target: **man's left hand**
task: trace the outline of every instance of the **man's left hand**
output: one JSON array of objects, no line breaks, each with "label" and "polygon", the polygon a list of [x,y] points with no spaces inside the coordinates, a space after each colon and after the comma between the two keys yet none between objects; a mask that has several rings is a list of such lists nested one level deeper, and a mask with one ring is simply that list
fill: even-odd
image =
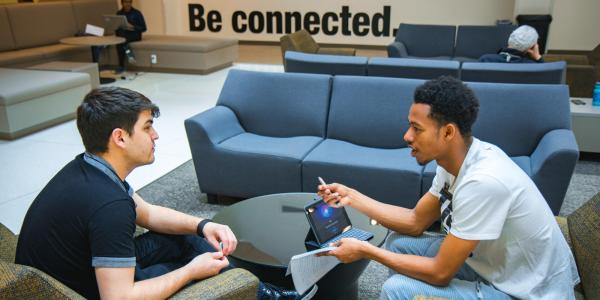
[{"label": "man's left hand", "polygon": [[354,238],[344,238],[339,241],[331,245],[337,248],[323,254],[323,255],[334,256],[339,260],[344,263],[351,263],[358,260],[365,258],[366,249],[372,245],[365,241],[360,241]]},{"label": "man's left hand", "polygon": [[[203,233],[207,241],[218,251],[222,251],[223,255],[228,255],[234,252],[236,248],[237,244],[237,239],[232,231],[229,226],[216,223],[210,222],[205,225],[203,229]],[[222,243],[222,250],[219,244]]]}]

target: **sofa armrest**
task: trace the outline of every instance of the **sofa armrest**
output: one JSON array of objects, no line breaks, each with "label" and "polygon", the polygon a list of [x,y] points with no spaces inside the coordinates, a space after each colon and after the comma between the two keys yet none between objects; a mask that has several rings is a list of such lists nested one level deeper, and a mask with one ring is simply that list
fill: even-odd
[{"label": "sofa armrest", "polygon": [[334,48],[320,47],[317,52],[318,54],[337,55],[351,56],[355,56],[356,52],[356,48]]},{"label": "sofa armrest", "polygon": [[198,282],[188,286],[172,296],[171,299],[235,299],[256,299],[259,282],[258,278],[245,269],[237,268],[227,271],[218,275]]},{"label": "sofa armrest", "polygon": [[184,123],[190,144],[194,141],[201,140],[206,138],[213,144],[217,144],[231,137],[244,132],[244,130],[240,124],[234,112],[230,108],[223,106],[217,106],[208,110],[186,119]]},{"label": "sofa armrest", "polygon": [[596,80],[596,68],[591,65],[568,65],[566,72],[566,81],[569,86],[570,94],[571,97],[584,97],[591,98],[595,84]]},{"label": "sofa armrest", "polygon": [[555,215],[558,215],[577,161],[579,156],[579,151],[573,131],[566,129],[555,129],[545,134],[540,141],[537,147],[531,155],[531,177],[538,187]]},{"label": "sofa armrest", "polygon": [[0,299],[38,299],[42,300],[49,299],[86,299],[62,283],[43,272],[33,267],[12,263],[0,260]]},{"label": "sofa armrest", "polygon": [[406,47],[403,43],[398,41],[393,42],[387,46],[388,57],[407,57],[408,53]]},{"label": "sofa armrest", "polygon": [[545,62],[549,62],[564,61],[569,65],[590,65],[589,61],[587,56],[583,55],[569,54],[547,54],[542,56]]}]

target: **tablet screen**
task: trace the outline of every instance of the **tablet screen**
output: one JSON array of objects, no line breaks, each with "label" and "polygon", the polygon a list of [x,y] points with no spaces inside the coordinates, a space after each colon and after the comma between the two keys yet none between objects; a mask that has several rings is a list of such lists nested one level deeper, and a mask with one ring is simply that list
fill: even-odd
[{"label": "tablet screen", "polygon": [[351,223],[343,207],[339,208],[335,208],[327,205],[324,201],[320,200],[304,208],[305,212],[318,242],[321,244],[351,228]]}]

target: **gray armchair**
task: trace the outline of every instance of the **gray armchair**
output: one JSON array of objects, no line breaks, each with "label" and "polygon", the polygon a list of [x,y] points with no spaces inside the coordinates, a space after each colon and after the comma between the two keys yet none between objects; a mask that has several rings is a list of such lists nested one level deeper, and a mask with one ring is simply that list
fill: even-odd
[{"label": "gray armchair", "polygon": [[426,25],[401,23],[397,32],[394,42],[387,46],[388,57],[418,57],[444,59],[451,59],[454,55],[454,47],[456,31],[456,26],[438,25]]},{"label": "gray armchair", "polygon": [[353,48],[333,48],[321,47],[312,37],[309,32],[303,29],[293,33],[285,35],[280,38],[282,57],[286,57],[285,56],[286,51],[295,51],[307,53],[318,54],[345,55],[354,56],[357,50]]}]

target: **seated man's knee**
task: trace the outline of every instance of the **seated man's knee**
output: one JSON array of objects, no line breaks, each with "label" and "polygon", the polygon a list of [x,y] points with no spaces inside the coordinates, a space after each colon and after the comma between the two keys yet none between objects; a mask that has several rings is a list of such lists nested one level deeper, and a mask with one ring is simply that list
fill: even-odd
[{"label": "seated man's knee", "polygon": [[385,282],[382,287],[380,299],[384,300],[391,299],[412,299],[411,292],[414,290],[415,286],[422,282],[404,275],[397,274],[388,278]]}]

